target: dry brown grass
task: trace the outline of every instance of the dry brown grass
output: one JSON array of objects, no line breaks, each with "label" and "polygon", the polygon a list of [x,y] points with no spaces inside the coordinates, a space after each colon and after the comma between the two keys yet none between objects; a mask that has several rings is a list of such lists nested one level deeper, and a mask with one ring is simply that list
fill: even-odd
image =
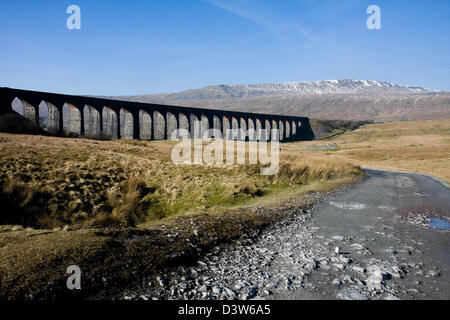
[{"label": "dry brown grass", "polygon": [[354,131],[324,141],[302,142],[286,145],[284,149],[296,152],[304,152],[312,149],[311,145],[318,146],[330,146],[336,144],[337,150],[318,150],[311,153],[318,157],[327,159],[331,156],[339,157],[344,160],[351,161],[363,167],[408,171],[429,174],[442,179],[448,183],[450,182],[450,120],[419,121],[376,124],[367,125]]},{"label": "dry brown grass", "polygon": [[244,205],[255,199],[274,196],[290,189],[318,182],[326,183],[336,179],[358,175],[358,169],[354,165],[331,157],[325,160],[310,155],[282,153],[280,157],[280,172],[274,176],[261,176],[260,171],[261,164],[247,165],[175,165],[171,160],[171,151],[176,143],[167,141],[104,141],[20,135],[0,134],[1,143],[0,152],[0,182],[3,199],[12,199],[6,214],[1,218],[3,223],[21,224],[50,229],[69,225],[73,228],[125,226],[132,226],[174,215],[210,212],[220,209]]},{"label": "dry brown grass", "polygon": [[145,217],[145,208],[143,198],[147,193],[148,188],[147,188],[145,180],[142,178],[137,178],[133,177],[120,184],[120,189],[115,192],[110,192],[107,199],[105,208],[98,215],[94,217],[93,226],[136,226],[137,223],[142,222]]},{"label": "dry brown grass", "polygon": [[[429,173],[449,180],[450,138],[449,134],[450,120],[389,124],[375,124],[326,141],[281,144],[280,170],[276,176],[266,177],[259,175],[259,165],[246,166],[242,165],[206,167],[202,166],[174,166],[170,160],[170,151],[175,143],[164,141],[101,141],[20,135],[0,134],[0,173],[2,213],[2,223],[8,222],[4,215],[9,205],[11,224],[34,225],[47,228],[60,227],[70,224],[74,230],[68,231],[26,229],[16,226],[0,226],[0,298],[25,298],[30,293],[48,292],[48,282],[64,280],[66,266],[74,264],[81,266],[86,279],[96,278],[101,283],[104,276],[108,278],[108,283],[120,284],[109,279],[121,279],[127,283],[132,279],[152,271],[168,261],[169,253],[177,253],[193,258],[198,253],[190,244],[195,243],[200,248],[216,245],[216,240],[225,241],[250,233],[268,224],[283,218],[280,201],[287,199],[296,199],[311,191],[327,191],[359,178],[359,165],[407,170]],[[312,144],[319,146],[337,144],[337,150],[307,152]],[[271,210],[254,211],[246,206],[272,206]],[[193,237],[193,228],[199,231],[200,237]],[[180,234],[174,241],[173,233]],[[110,229],[104,226],[122,227]]]},{"label": "dry brown grass", "polygon": [[[54,284],[64,287],[67,266],[74,264],[82,267],[84,280],[82,295],[102,286],[104,276],[112,286],[125,285],[153,272],[166,263],[175,263],[168,258],[174,253],[192,260],[199,254],[198,249],[205,250],[221,241],[238,238],[243,234],[250,235],[265,226],[286,217],[288,213],[280,201],[299,198],[309,192],[326,190],[350,182],[360,176],[358,168],[339,159],[319,159],[315,156],[302,154],[281,154],[280,171],[276,176],[260,176],[260,165],[174,165],[170,158],[173,141],[101,141],[20,135],[0,134],[0,201],[2,205],[1,224],[11,224],[0,228],[0,299],[18,298],[23,299],[36,292],[41,297],[51,296]],[[254,205],[271,207],[256,212],[249,207]],[[44,229],[25,228],[17,225],[31,226]],[[201,236],[194,236],[194,227]],[[296,209],[304,203],[295,202]]]},{"label": "dry brown grass", "polygon": [[361,174],[359,167],[355,166],[351,162],[345,161],[338,157],[332,156],[326,158],[314,156],[308,156],[302,157],[298,154],[294,153],[287,153],[280,158],[280,168],[276,176],[278,181],[284,181],[292,184],[306,184],[312,181],[328,181],[353,176]]}]

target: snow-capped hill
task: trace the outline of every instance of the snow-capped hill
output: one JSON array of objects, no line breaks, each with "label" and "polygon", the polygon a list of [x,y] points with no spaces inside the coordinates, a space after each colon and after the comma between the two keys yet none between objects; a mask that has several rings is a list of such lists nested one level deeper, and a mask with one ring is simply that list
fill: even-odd
[{"label": "snow-capped hill", "polygon": [[200,89],[188,90],[177,93],[167,95],[169,98],[182,100],[187,99],[206,99],[229,98],[246,98],[262,96],[282,95],[291,94],[297,95],[314,94],[410,94],[425,93],[430,92],[424,88],[371,80],[320,80],[322,81],[300,82],[291,82],[260,84],[232,85],[223,85],[211,86]]},{"label": "snow-capped hill", "polygon": [[378,121],[417,120],[450,118],[450,92],[429,90],[419,87],[372,80],[323,80],[321,81],[272,83],[262,84],[232,85],[219,85],[174,93],[116,97],[124,100],[214,109],[234,110],[261,113],[283,114],[298,116],[305,116],[316,119],[374,120]]}]

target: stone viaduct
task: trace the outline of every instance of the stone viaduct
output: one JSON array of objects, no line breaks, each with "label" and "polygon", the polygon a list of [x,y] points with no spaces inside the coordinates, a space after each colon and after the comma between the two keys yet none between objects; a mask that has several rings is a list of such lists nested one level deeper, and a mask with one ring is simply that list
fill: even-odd
[{"label": "stone viaduct", "polygon": [[[201,136],[201,132],[193,132],[194,121],[202,121],[201,130],[212,128],[220,130],[225,138],[226,129],[255,129],[267,134],[266,138],[270,139],[270,129],[279,129],[280,141],[288,141],[311,140],[315,138],[308,118],[291,116],[205,109],[146,103],[107,99],[92,97],[60,94],[16,89],[0,87],[0,114],[13,111],[12,104],[14,100],[19,100],[23,106],[23,116],[40,126],[39,108],[47,108],[48,118],[44,129],[53,135],[92,136],[106,135],[114,139],[122,138],[127,139],[157,140],[170,139],[174,130],[183,128],[189,131],[192,137],[197,138]],[[263,137],[245,137],[245,139],[259,139]],[[68,108],[69,112],[63,112],[63,108]],[[70,119],[62,119],[66,116]]]}]

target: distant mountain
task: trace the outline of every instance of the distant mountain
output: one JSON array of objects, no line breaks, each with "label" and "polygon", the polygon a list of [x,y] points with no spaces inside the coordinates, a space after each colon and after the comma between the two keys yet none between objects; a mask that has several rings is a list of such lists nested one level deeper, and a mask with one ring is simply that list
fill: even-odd
[{"label": "distant mountain", "polygon": [[173,93],[114,97],[123,100],[177,105],[207,108],[303,116],[318,119],[371,120],[379,121],[420,120],[446,118],[450,118],[450,92],[430,90],[415,86],[410,86],[371,80],[323,80],[310,82],[291,82],[247,85],[219,85]]},{"label": "distant mountain", "polygon": [[152,96],[157,97],[181,100],[194,99],[213,99],[234,98],[238,99],[245,98],[251,98],[263,96],[286,95],[321,94],[356,94],[360,93],[373,94],[384,94],[389,93],[400,94],[425,93],[430,91],[420,87],[414,87],[385,82],[361,80],[321,80],[323,81],[305,82],[291,82],[262,84],[240,85],[227,85],[209,86],[202,89],[187,90],[179,93],[165,94],[157,94]]}]

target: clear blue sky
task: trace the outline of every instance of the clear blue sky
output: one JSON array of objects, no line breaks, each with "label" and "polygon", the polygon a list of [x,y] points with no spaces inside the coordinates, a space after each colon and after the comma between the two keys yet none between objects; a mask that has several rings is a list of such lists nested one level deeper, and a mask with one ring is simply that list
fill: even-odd
[{"label": "clear blue sky", "polygon": [[[0,1],[0,86],[78,94],[118,95],[169,92],[218,84],[256,83],[334,79],[366,79],[387,81],[422,86],[433,89],[450,90],[450,1],[356,0],[219,0],[77,1],[15,1]],[[66,25],[66,9],[71,3],[81,7],[81,30],[67,30]],[[367,6],[376,3],[381,9],[382,30],[366,29]]]}]

